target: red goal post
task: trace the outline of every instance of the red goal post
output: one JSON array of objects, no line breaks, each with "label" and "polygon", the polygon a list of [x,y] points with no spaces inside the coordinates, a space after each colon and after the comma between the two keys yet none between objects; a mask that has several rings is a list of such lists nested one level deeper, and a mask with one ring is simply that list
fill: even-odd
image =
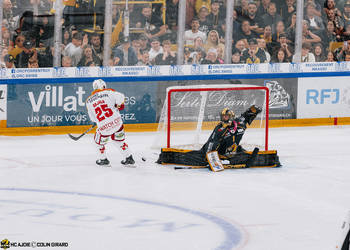
[{"label": "red goal post", "polygon": [[[244,91],[259,91],[264,93],[264,101],[263,108],[265,112],[264,131],[264,150],[268,150],[269,121],[268,116],[269,118],[269,90],[266,86],[246,85],[233,86],[231,85],[195,85],[193,86],[183,86],[169,87],[167,90],[167,97],[165,103],[167,108],[166,113],[166,147],[169,148],[171,147],[171,139],[172,141],[171,132],[171,127],[174,122],[171,120],[172,114],[172,103],[173,101],[172,96],[174,93],[189,92],[208,92],[206,93],[221,91],[242,91],[241,93]],[[203,111],[198,111],[203,113],[205,111],[201,110]],[[246,103],[249,104],[249,99]],[[255,104],[254,102],[250,104]]]}]

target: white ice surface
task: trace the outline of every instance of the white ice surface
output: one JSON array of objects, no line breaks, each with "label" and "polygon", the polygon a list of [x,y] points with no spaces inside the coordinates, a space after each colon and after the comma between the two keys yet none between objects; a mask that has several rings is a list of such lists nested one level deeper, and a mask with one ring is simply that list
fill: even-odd
[{"label": "white ice surface", "polygon": [[[115,250],[172,249],[177,250],[236,249],[259,250],[325,250],[334,249],[340,234],[340,226],[350,206],[350,159],[349,148],[350,126],[301,128],[279,128],[270,130],[270,149],[277,149],[283,166],[279,168],[225,170],[216,174],[205,169],[193,170],[175,170],[170,166],[160,166],[154,163],[159,152],[149,149],[154,133],[127,133],[127,141],[134,152],[139,152],[134,156],[138,162],[138,168],[127,168],[120,165],[120,155],[115,147],[109,145],[107,153],[113,168],[103,168],[95,166],[96,152],[91,133],[75,143],[65,135],[30,137],[12,137],[0,136],[0,240],[7,238],[11,242],[68,242],[70,247],[57,249],[98,249]],[[146,164],[140,161],[140,155],[147,156]]]}]

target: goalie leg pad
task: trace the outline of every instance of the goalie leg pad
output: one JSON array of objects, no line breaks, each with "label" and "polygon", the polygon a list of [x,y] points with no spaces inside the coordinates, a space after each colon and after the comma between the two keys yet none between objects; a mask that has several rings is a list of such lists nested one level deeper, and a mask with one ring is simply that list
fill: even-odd
[{"label": "goalie leg pad", "polygon": [[270,151],[259,151],[256,155],[256,156],[252,158],[252,156],[253,152],[249,151],[242,152],[238,153],[232,157],[231,158],[227,158],[223,156],[221,157],[225,158],[230,161],[230,165],[235,165],[249,162],[249,166],[246,167],[280,167],[281,165],[279,158],[277,154],[277,151],[273,150]]},{"label": "goalie leg pad", "polygon": [[162,148],[157,163],[162,164],[175,164],[191,166],[203,166],[205,167],[209,164],[206,160],[206,156],[202,151],[198,150],[187,150],[168,148]]},{"label": "goalie leg pad", "polygon": [[213,172],[217,172],[222,171],[224,170],[224,166],[222,164],[217,151],[211,151],[206,154],[206,158],[209,164],[210,168]]}]

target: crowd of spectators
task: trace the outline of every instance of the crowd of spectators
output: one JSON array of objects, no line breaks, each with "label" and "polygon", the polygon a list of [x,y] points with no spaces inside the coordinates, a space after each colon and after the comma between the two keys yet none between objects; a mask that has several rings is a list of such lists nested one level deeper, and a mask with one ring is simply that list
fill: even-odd
[{"label": "crowd of spectators", "polygon": [[[124,37],[121,22],[126,5],[114,0],[112,14],[113,31],[111,45],[111,55],[107,65],[113,66],[138,65],[172,65],[177,63],[177,41],[179,0],[166,0],[162,3],[145,0],[142,4],[129,1],[130,25],[129,37]],[[235,0],[233,14],[232,63],[281,63],[295,61],[294,46],[296,19],[296,0]],[[55,0],[3,0],[2,40],[1,44],[0,67],[12,68],[45,67],[52,67],[54,54],[54,22]],[[302,62],[350,61],[350,0],[305,0],[302,36]],[[105,8],[104,1],[82,0],[64,0],[62,28],[61,66],[69,67],[103,66],[103,33]],[[226,0],[186,0],[186,28],[183,39],[185,44],[183,64],[224,64]]]}]

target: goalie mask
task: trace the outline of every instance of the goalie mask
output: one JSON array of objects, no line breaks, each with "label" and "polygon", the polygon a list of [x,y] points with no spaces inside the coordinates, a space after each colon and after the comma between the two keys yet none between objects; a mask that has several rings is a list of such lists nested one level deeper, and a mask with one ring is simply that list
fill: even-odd
[{"label": "goalie mask", "polygon": [[225,122],[226,123],[233,120],[235,116],[234,112],[228,108],[224,108],[221,113],[220,117],[222,122]]},{"label": "goalie mask", "polygon": [[93,88],[94,90],[99,89],[104,89],[106,88],[106,84],[102,79],[98,79],[94,81],[93,84]]}]

